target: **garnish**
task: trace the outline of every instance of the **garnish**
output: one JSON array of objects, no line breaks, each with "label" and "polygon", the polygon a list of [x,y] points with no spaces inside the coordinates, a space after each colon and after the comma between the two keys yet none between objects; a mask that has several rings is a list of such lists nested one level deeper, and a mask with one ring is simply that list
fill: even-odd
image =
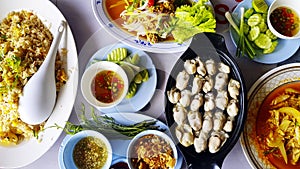
[{"label": "garnish", "polygon": [[[254,49],[247,38],[243,38],[244,40],[244,45],[245,45],[243,49],[245,54],[246,53],[247,53],[249,57],[249,58],[253,59],[256,55],[256,53]],[[240,37],[243,36],[245,35],[240,33],[240,30],[236,24],[233,20],[233,19],[230,13],[226,11],[225,16],[238,35],[239,35],[239,39],[241,39]],[[239,46],[236,48],[240,48]],[[239,54],[238,56],[240,56]]]},{"label": "garnish", "polygon": [[83,104],[82,109],[82,113],[79,119],[83,122],[80,124],[74,124],[70,122],[67,122],[64,128],[61,127],[56,124],[52,127],[62,128],[66,134],[74,135],[75,134],[81,131],[86,130],[94,130],[99,132],[103,134],[107,137],[111,139],[128,139],[132,138],[139,133],[146,130],[157,130],[164,131],[164,129],[161,129],[160,126],[156,125],[157,120],[146,120],[136,123],[129,125],[122,124],[118,123],[115,119],[106,115],[102,116],[95,113],[94,109],[91,109],[91,119],[88,119],[85,113],[85,107]]}]

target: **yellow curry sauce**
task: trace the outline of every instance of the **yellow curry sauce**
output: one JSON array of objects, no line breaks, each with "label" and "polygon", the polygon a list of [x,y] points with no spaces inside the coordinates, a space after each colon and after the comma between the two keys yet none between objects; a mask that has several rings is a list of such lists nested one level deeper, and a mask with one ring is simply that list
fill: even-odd
[{"label": "yellow curry sauce", "polygon": [[[300,151],[299,142],[296,137],[297,137],[297,130],[299,130],[299,125],[300,121],[298,119],[300,118],[296,115],[300,113],[300,82],[293,82],[281,86],[277,88],[267,96],[261,105],[257,117],[256,126],[256,130],[258,142],[260,146],[263,150],[265,155],[272,164],[277,168],[291,169],[300,167],[300,162],[293,160],[293,156],[299,156]],[[284,147],[283,150],[280,149],[280,143],[283,143]],[[285,160],[282,151],[286,152],[286,158]],[[290,145],[293,143],[294,147]]]}]

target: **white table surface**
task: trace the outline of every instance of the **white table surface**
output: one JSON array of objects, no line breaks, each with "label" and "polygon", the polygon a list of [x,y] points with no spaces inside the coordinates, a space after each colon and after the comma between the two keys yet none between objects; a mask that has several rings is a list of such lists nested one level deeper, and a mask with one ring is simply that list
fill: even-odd
[{"label": "white table surface", "polygon": [[[84,46],[91,36],[100,31],[100,26],[94,16],[91,5],[90,0],[51,0],[61,11],[66,18],[71,28],[76,42],[78,53],[79,54],[81,50]],[[270,65],[262,64],[254,62],[246,58],[236,58],[244,76],[246,83],[246,87],[249,89],[254,82],[264,73],[269,70],[277,66],[276,64]],[[55,169],[59,168],[58,161],[58,153],[60,145],[62,141],[65,136],[64,132],[56,142],[50,150],[40,158],[34,162],[27,166],[22,168],[31,169]],[[251,167],[247,161],[241,147],[239,141],[225,159],[221,169],[250,169]],[[223,30],[219,33],[223,34],[226,39],[226,43],[229,50],[232,55],[234,53],[235,49],[231,41],[230,41],[228,32]],[[164,62],[156,61],[155,54],[151,54],[154,63],[158,63],[161,69],[165,70],[167,65],[164,65]],[[77,123],[78,121],[75,109],[73,110],[69,121]],[[166,79],[162,79],[159,81],[166,81]],[[161,109],[159,105],[155,108]],[[103,41],[107,40],[103,37]],[[296,57],[294,57],[289,60],[292,60]],[[299,50],[297,54],[299,56]],[[80,65],[81,67],[85,65]],[[79,60],[83,58],[79,58]]]}]

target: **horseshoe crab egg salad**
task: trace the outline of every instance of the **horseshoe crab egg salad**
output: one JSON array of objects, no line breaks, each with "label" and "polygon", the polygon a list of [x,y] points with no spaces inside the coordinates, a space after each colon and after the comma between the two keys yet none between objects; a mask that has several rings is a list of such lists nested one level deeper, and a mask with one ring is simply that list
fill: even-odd
[{"label": "horseshoe crab egg salad", "polygon": [[188,147],[193,145],[196,152],[199,153],[206,151],[213,153],[217,153],[229,137],[231,132],[234,130],[234,123],[239,111],[240,82],[233,78],[230,67],[221,61],[217,61],[210,58],[204,60],[198,56],[196,58],[184,61],[184,69],[180,71],[176,77],[176,84],[167,92],[168,100],[174,105],[173,110],[173,117],[176,124],[175,133],[176,137],[183,146]]},{"label": "horseshoe crab egg salad", "polygon": [[[31,11],[21,10],[23,11],[12,11],[1,21],[0,26],[0,145],[11,145],[20,143],[23,140],[37,136],[38,132],[42,130],[44,124],[34,125],[29,125],[20,120],[18,110],[18,106],[19,98],[22,94],[23,88],[31,77],[35,74],[43,62],[47,54],[53,40],[53,36],[48,28],[43,23],[39,17]],[[59,92],[60,87],[67,81],[67,75],[63,68],[63,64],[61,58],[67,55],[66,49],[63,49],[57,53],[55,69],[56,85]]]},{"label": "horseshoe crab egg salad", "polygon": [[[121,17],[124,21],[121,25],[121,27],[130,32],[134,32],[138,38],[144,37],[149,42],[153,43],[170,40],[174,40],[179,43],[182,43],[197,33],[206,32],[215,32],[216,22],[212,7],[208,4],[209,0],[200,0],[196,2],[189,0],[113,0],[107,8],[110,15],[118,8],[123,8],[123,10],[118,18]],[[113,19],[117,17],[112,17]]]}]

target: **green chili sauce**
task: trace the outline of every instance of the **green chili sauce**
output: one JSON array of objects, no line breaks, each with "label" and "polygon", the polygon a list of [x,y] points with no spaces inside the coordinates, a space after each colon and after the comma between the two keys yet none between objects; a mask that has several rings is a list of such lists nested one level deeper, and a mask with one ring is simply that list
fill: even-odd
[{"label": "green chili sauce", "polygon": [[73,152],[73,158],[76,165],[79,169],[98,169],[104,166],[105,163],[108,157],[107,147],[105,145],[103,141],[95,137],[89,136],[80,140],[75,146]]}]

